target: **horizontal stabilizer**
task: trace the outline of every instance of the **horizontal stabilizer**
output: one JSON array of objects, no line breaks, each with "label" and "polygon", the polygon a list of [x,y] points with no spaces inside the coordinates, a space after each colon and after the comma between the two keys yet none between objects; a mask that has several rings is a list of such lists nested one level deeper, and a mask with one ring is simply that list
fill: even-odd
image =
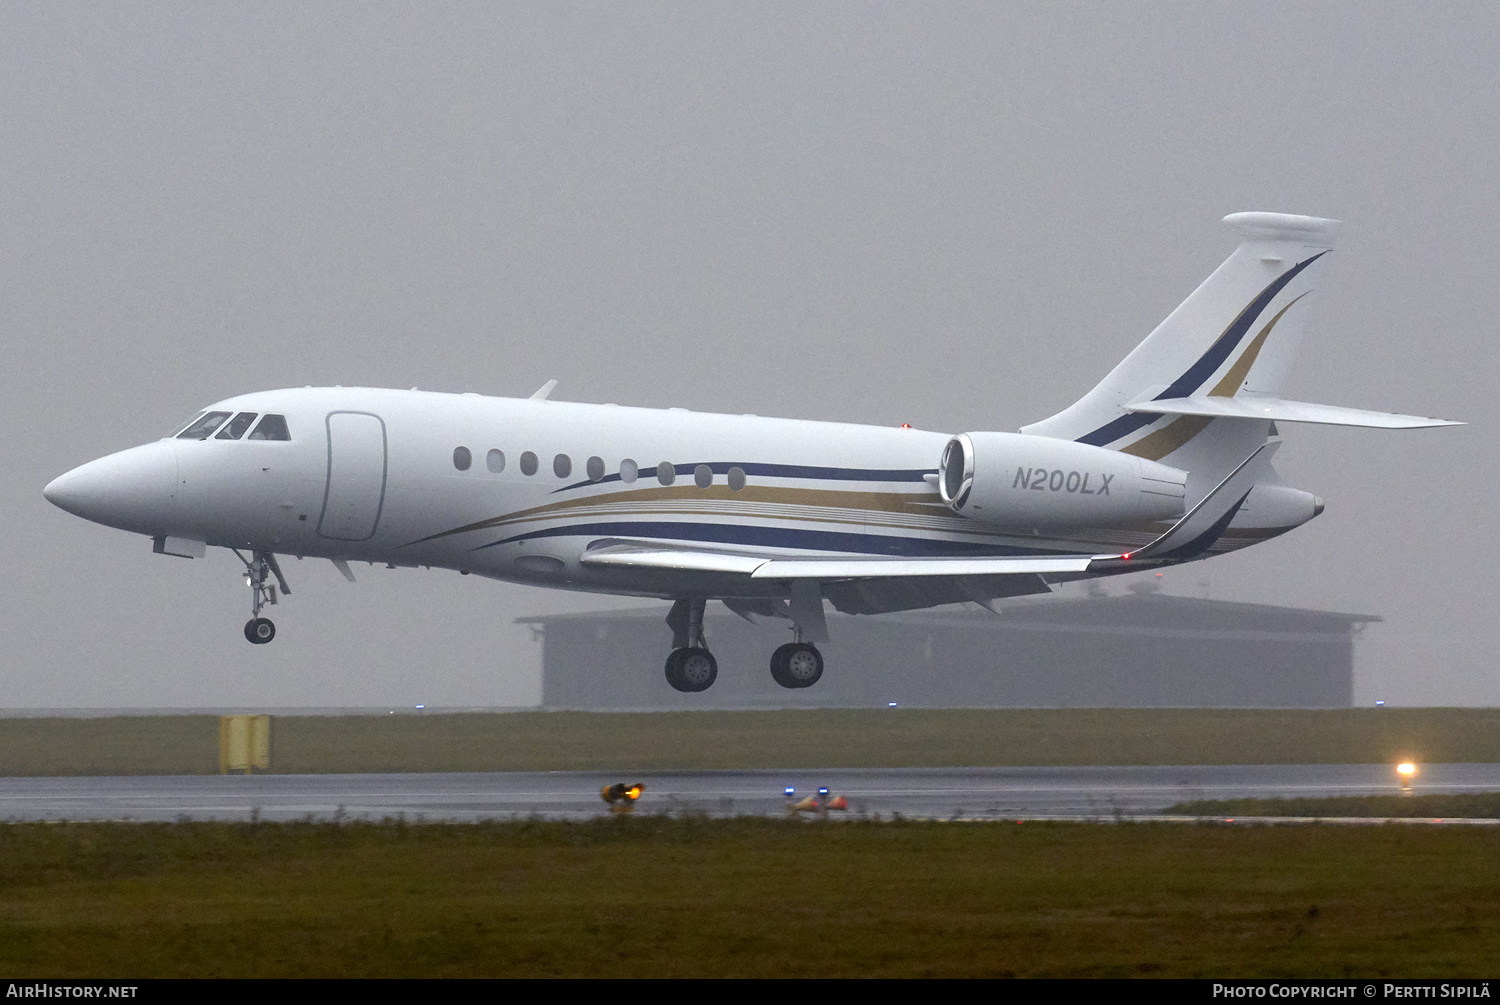
[{"label": "horizontal stabilizer", "polygon": [[1461,425],[1465,423],[1425,417],[1348,408],[1252,395],[1231,396],[1199,396],[1139,401],[1125,407],[1126,411],[1134,413],[1186,415],[1210,417],[1231,417],[1267,419],[1279,422],[1324,424],[1371,428],[1402,429]]},{"label": "horizontal stabilizer", "polygon": [[580,559],[584,565],[741,574],[757,579],[816,579],[825,580],[902,577],[1048,574],[1086,571],[1096,556],[1033,556],[965,558],[788,558],[732,552],[665,547],[647,542],[629,542],[612,539],[592,545]]}]

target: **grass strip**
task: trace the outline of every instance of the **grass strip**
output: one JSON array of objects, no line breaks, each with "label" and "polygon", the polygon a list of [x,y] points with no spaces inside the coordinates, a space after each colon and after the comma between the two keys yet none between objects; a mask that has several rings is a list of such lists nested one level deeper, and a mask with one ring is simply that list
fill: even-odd
[{"label": "grass strip", "polygon": [[1169,815],[1210,816],[1334,818],[1343,817],[1388,818],[1419,818],[1500,819],[1500,793],[1343,796],[1308,798],[1279,798],[1187,801],[1161,811]]},{"label": "grass strip", "polygon": [[[281,773],[433,772],[551,770],[648,770],[1188,764],[1383,763],[1409,758],[1422,762],[1500,762],[1500,710],[1475,708],[1307,710],[1121,709],[853,709],[632,713],[538,712],[411,715],[279,716],[272,725],[272,770]],[[0,775],[211,774],[219,769],[217,717],[188,715],[71,719],[0,719]]]},{"label": "grass strip", "polygon": [[633,817],[574,823],[540,821],[473,825],[345,824],[22,824],[0,827],[0,971],[19,977],[472,976],[963,976],[1466,977],[1489,972],[1500,955],[1500,833],[1488,828],[1325,827],[1259,828],[1160,825],[871,823],[805,824],[775,820]]}]

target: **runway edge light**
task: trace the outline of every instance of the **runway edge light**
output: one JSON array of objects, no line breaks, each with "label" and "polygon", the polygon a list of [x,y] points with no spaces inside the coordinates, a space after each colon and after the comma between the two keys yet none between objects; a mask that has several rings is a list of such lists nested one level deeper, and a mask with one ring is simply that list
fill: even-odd
[{"label": "runway edge light", "polygon": [[1417,765],[1411,761],[1404,761],[1396,765],[1395,769],[1399,779],[1403,793],[1407,793],[1411,791],[1413,781],[1417,773]]}]

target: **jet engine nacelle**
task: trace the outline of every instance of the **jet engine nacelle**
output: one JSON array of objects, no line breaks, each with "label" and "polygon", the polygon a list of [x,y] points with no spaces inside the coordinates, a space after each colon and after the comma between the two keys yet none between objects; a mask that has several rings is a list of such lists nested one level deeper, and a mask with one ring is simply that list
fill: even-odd
[{"label": "jet engine nacelle", "polygon": [[976,432],[957,435],[944,448],[937,483],[942,500],[956,513],[994,526],[1031,529],[1107,528],[1180,518],[1184,512],[1186,471],[1100,447],[1040,436],[998,432]]},{"label": "jet engine nacelle", "polygon": [[1231,526],[1240,529],[1272,529],[1281,532],[1303,524],[1323,512],[1324,502],[1322,498],[1305,491],[1279,484],[1256,484],[1234,517]]}]

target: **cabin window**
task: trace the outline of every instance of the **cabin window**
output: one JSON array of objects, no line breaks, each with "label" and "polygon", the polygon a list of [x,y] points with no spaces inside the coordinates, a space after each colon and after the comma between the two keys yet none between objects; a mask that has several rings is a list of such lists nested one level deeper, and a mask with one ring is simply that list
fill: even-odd
[{"label": "cabin window", "polygon": [[266,414],[247,438],[251,440],[264,440],[287,441],[291,439],[285,416],[276,414]]},{"label": "cabin window", "polygon": [[554,457],[553,466],[553,470],[556,477],[561,478],[566,478],[570,475],[572,468],[572,463],[570,457],[565,454],[559,453]]},{"label": "cabin window", "polygon": [[675,480],[675,469],[672,463],[663,460],[657,467],[657,478],[660,484],[665,486],[673,484]]},{"label": "cabin window", "polygon": [[621,461],[620,468],[620,477],[622,482],[628,484],[634,483],[637,479],[639,474],[639,468],[637,463],[633,460],[628,458]]},{"label": "cabin window", "polygon": [[256,419],[258,413],[248,412],[242,412],[237,415],[217,434],[216,439],[235,440],[239,439]]},{"label": "cabin window", "polygon": [[490,449],[486,456],[486,465],[489,471],[496,474],[503,472],[505,465],[505,457],[503,452],[498,449]]},{"label": "cabin window", "polygon": [[740,491],[745,487],[746,481],[746,474],[742,468],[737,466],[729,468],[727,475],[728,484],[731,490],[736,491]]},{"label": "cabin window", "polygon": [[460,471],[466,471],[471,467],[472,461],[472,453],[467,447],[459,446],[453,450],[453,463],[456,469]]},{"label": "cabin window", "polygon": [[586,463],[586,473],[589,479],[596,482],[602,480],[605,474],[605,465],[603,459],[597,456],[591,456]]},{"label": "cabin window", "polygon": [[705,489],[711,486],[713,481],[713,476],[712,469],[707,464],[698,464],[694,470],[694,480],[697,487],[701,489]]},{"label": "cabin window", "polygon": [[536,454],[530,451],[526,451],[521,454],[520,459],[520,469],[523,474],[529,476],[534,475],[538,469],[538,459]]},{"label": "cabin window", "polygon": [[232,413],[219,411],[206,413],[188,425],[176,438],[199,440],[207,439]]}]

